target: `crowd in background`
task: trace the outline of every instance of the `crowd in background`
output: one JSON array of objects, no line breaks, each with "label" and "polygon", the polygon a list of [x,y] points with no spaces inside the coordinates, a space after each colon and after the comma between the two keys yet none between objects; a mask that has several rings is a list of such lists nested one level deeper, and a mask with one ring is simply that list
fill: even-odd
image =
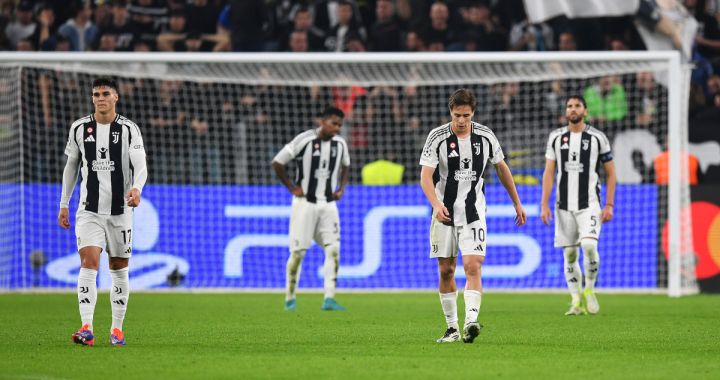
[{"label": "crowd in background", "polygon": [[[0,0],[0,49],[22,51],[62,51],[287,52],[318,52],[523,51],[645,50],[630,16],[577,19],[557,17],[543,23],[531,24],[526,17],[522,0],[124,0],[66,1]],[[545,83],[528,104],[524,83],[508,83],[477,88],[483,101],[478,113],[480,120],[496,129],[501,137],[507,128],[523,128],[523,123],[513,111],[521,106],[533,115],[548,109],[553,122],[561,123],[562,105],[557,102],[570,92],[584,94],[589,103],[590,121],[612,130],[613,126],[631,123],[656,131],[666,95],[648,72],[627,76],[608,76],[589,83],[570,85],[559,81]],[[397,88],[379,86],[374,88],[308,89],[308,102],[333,103],[349,112],[348,136],[354,149],[368,149],[368,158],[381,155],[370,151],[379,129],[372,124],[375,119],[383,128],[399,117],[418,127],[420,136],[441,120],[431,115],[445,115],[442,104],[415,104],[424,97],[415,95],[429,89],[407,87]],[[720,117],[720,7],[716,0],[684,0],[684,4],[701,25],[693,51],[694,68],[690,99],[691,139],[705,140],[717,135],[717,121]],[[151,139],[158,121],[142,115],[144,102],[137,94],[156,94],[175,86],[178,92],[227,91],[239,97],[227,104],[220,104],[253,127],[268,122],[267,112],[259,109],[273,106],[273,96],[262,95],[263,87],[197,90],[198,84],[155,81],[123,81],[121,108],[144,124]],[[81,90],[74,101],[77,82],[45,73],[38,74],[39,93],[38,112],[29,116],[43,126],[61,126],[86,111]],[[194,175],[198,182],[233,182],[233,173],[225,174],[206,168],[202,176]],[[188,137],[217,128],[188,120]],[[406,165],[414,165],[414,152],[398,159]],[[169,182],[193,179],[193,174],[188,172],[183,178],[172,177]],[[276,134],[282,140],[291,137],[295,130]],[[315,107],[288,102],[292,107],[305,106],[309,115]],[[78,102],[78,106],[59,105],[65,102]],[[208,161],[220,160],[222,155],[213,155]],[[60,109],[74,109],[66,114]]]}]

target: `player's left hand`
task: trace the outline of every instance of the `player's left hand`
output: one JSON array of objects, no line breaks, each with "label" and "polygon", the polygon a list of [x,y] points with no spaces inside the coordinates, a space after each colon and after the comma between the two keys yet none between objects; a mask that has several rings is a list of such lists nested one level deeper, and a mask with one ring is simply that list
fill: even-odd
[{"label": "player's left hand", "polygon": [[515,224],[518,226],[522,226],[526,223],[527,217],[525,209],[519,204],[515,205],[514,206],[516,213]]},{"label": "player's left hand", "polygon": [[127,205],[131,207],[137,207],[140,203],[141,199],[140,192],[137,188],[132,188],[128,193],[126,196]]},{"label": "player's left hand", "polygon": [[605,206],[602,211],[601,218],[601,220],[603,223],[611,221],[613,217],[613,208],[610,206]]},{"label": "player's left hand", "polygon": [[342,196],[344,191],[343,189],[339,189],[339,190],[333,193],[333,199],[336,200],[340,200]]}]

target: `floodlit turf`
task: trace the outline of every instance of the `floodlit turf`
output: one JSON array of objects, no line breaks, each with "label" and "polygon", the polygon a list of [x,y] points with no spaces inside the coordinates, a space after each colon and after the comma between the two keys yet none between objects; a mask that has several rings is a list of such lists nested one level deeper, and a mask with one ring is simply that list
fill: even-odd
[{"label": "floodlit turf", "polygon": [[[336,298],[349,310],[345,312],[320,312],[321,296],[317,294],[299,294],[297,313],[283,312],[283,295],[275,294],[131,294],[125,332],[127,347],[109,346],[110,308],[107,294],[100,294],[95,317],[96,346],[82,347],[71,343],[70,336],[80,325],[75,294],[0,294],[0,378],[34,379],[81,378],[109,379],[252,378],[282,379],[393,379],[538,378],[720,379],[720,296],[698,296],[670,299],[665,296],[631,295],[600,295],[601,314],[594,316],[565,317],[569,297],[557,294],[484,294],[480,319],[485,328],[474,344],[457,343],[440,345],[434,342],[445,329],[437,293],[349,294]],[[462,296],[458,298],[462,310]]]}]

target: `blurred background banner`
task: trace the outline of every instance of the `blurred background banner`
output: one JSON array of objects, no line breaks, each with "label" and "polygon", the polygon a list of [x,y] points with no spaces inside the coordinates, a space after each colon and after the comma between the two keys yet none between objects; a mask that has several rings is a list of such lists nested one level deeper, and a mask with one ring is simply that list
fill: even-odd
[{"label": "blurred background banner", "polygon": [[536,23],[543,22],[555,17],[563,15],[569,18],[583,18],[594,17],[634,15],[639,10],[641,0],[524,0],[525,8],[529,19],[531,23]]},{"label": "blurred background banner", "polygon": [[[265,288],[280,289],[284,287],[290,195],[281,186],[200,186],[148,185],[143,194],[143,204],[135,211],[134,249],[130,276],[136,289],[178,286],[191,288]],[[415,185],[393,186],[350,186],[339,205],[341,218],[341,264],[338,287],[343,288],[378,288],[433,289],[437,286],[436,262],[428,258],[428,233],[430,209],[419,186]],[[501,185],[486,186],[488,200],[488,255],[482,272],[486,288],[564,288],[561,251],[553,247],[553,226],[544,226],[539,219],[540,186],[520,186],[519,191],[529,215],[528,224],[520,229],[513,225],[514,211]],[[657,191],[655,185],[623,185],[618,188],[615,220],[603,227],[603,235],[609,237],[601,241],[604,275],[601,280],[603,288],[652,289],[658,287],[658,245]],[[59,185],[25,185],[25,241],[16,243],[35,255],[32,259],[27,253],[13,252],[10,288],[22,288],[35,284],[42,287],[75,288],[79,263],[73,232],[60,229],[56,223],[57,196],[60,192]],[[322,288],[322,251],[315,245],[306,256],[300,281],[302,288]],[[110,283],[106,265],[100,265],[99,286],[106,289]],[[46,262],[34,271],[33,262],[41,252]],[[169,279],[174,271],[184,279],[180,284],[173,284]]]},{"label": "blurred background banner", "polygon": [[690,60],[694,41],[698,28],[698,23],[695,19],[681,3],[675,0],[524,0],[525,6],[529,21],[533,23],[540,23],[559,16],[564,16],[571,19],[576,18],[584,18],[634,16],[637,29],[641,36],[647,50],[668,50],[677,49],[683,52],[685,58]]}]

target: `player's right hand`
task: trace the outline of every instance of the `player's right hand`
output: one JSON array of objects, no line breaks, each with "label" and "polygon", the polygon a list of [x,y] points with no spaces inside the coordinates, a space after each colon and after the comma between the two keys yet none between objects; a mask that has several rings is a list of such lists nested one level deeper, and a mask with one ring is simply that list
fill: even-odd
[{"label": "player's right hand", "polygon": [[438,205],[433,207],[433,213],[436,219],[439,221],[444,223],[451,222],[449,211],[447,209],[444,205],[445,204],[440,204]]},{"label": "player's right hand", "polygon": [[299,197],[303,197],[304,195],[303,191],[301,186],[295,186],[291,191],[291,193],[295,196]]},{"label": "player's right hand", "polygon": [[58,223],[61,227],[65,229],[69,229],[70,225],[69,220],[69,213],[68,208],[60,208],[58,215]]},{"label": "player's right hand", "polygon": [[548,206],[542,206],[541,208],[541,212],[540,216],[542,221],[545,225],[549,225],[550,220],[552,220],[552,214]]}]

